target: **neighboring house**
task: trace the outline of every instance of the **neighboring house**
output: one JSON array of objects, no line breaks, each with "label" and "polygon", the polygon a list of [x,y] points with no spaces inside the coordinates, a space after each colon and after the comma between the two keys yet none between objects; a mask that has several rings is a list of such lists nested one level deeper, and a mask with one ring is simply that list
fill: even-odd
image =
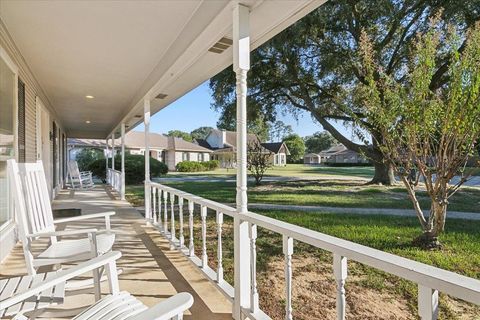
[{"label": "neighboring house", "polygon": [[[212,151],[197,144],[186,141],[180,138],[170,137],[160,134],[150,133],[149,139],[150,147],[150,156],[160,161],[165,163],[170,171],[174,171],[178,163],[182,161],[197,161],[201,162],[210,160],[210,155]],[[133,154],[145,154],[145,137],[144,132],[136,131],[130,131],[125,136],[125,144],[126,150]],[[92,139],[68,139],[69,151],[70,159],[75,159],[78,152],[83,148],[89,147],[105,149],[105,141]],[[116,138],[115,143],[117,152],[119,152],[121,144],[121,140]]]},{"label": "neighboring house", "polygon": [[307,153],[309,154],[305,154],[304,159],[304,164],[311,164],[315,165],[316,164],[320,164],[321,162],[321,158],[319,154],[313,153]]},{"label": "neighboring house", "polygon": [[[212,159],[220,161],[220,167],[225,168],[232,168],[236,167],[236,157],[237,143],[236,138],[237,134],[233,131],[214,129],[209,133],[205,139],[196,139],[196,143],[200,146],[212,150]],[[260,139],[254,134],[248,134],[247,139],[247,143],[260,143],[265,148],[265,152],[268,152],[272,154],[271,161],[272,165],[278,166],[286,164],[286,155],[290,154],[287,147],[283,142],[277,143],[261,143]]]},{"label": "neighboring house", "polygon": [[271,152],[271,163],[275,166],[286,166],[287,163],[286,159],[287,155],[290,155],[290,153],[287,146],[284,142],[275,142],[273,143],[263,143],[261,144],[263,147]]},{"label": "neighboring house", "polygon": [[342,144],[338,144],[331,147],[317,154],[315,153],[309,153],[304,156],[304,164],[312,164],[312,165],[324,163],[369,163],[368,159],[356,152],[348,149]]}]

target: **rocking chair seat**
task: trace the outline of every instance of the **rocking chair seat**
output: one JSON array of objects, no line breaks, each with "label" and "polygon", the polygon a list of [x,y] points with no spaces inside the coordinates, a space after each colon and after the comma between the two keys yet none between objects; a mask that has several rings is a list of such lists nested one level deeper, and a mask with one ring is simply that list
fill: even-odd
[{"label": "rocking chair seat", "polygon": [[[40,259],[57,259],[63,261],[72,261],[72,258],[78,258],[80,260],[91,258],[92,256],[90,241],[87,237],[82,239],[62,240],[52,244],[44,251],[35,258]],[[103,254],[111,250],[115,240],[115,233],[103,233],[97,235],[96,239],[97,241],[97,248],[98,254]]]},{"label": "rocking chair seat", "polygon": [[[65,282],[61,282],[53,287],[42,291],[40,294],[34,295],[29,298],[5,309],[0,306],[0,318],[14,316],[19,313],[28,312],[35,310],[42,309],[54,305],[62,304],[65,296]],[[52,271],[54,272],[41,273],[33,275],[29,275],[4,279],[0,280],[0,300],[1,300],[27,290],[31,287],[44,281],[55,277],[58,271]]]}]

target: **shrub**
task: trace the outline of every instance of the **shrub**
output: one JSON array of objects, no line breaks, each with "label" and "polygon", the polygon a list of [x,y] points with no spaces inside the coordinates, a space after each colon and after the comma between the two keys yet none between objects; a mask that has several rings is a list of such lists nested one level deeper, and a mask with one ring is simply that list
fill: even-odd
[{"label": "shrub", "polygon": [[211,161],[204,162],[202,163],[206,165],[207,169],[207,170],[212,171],[218,169],[220,166],[220,161],[218,160],[209,160]]},{"label": "shrub", "polygon": [[105,161],[105,157],[103,151],[104,150],[93,148],[84,148],[77,154],[76,158],[80,171],[84,171],[88,170],[89,165],[95,161],[98,160],[103,159],[103,161]]},{"label": "shrub", "polygon": [[[143,155],[133,155],[125,154],[125,184],[138,184],[144,182],[145,172],[145,160]],[[153,158],[150,158],[150,173],[152,178],[167,174],[168,170],[167,165]],[[97,176],[105,182],[106,178],[106,172],[105,159],[97,160],[91,163],[88,170],[92,171],[93,175]],[[115,168],[121,169],[121,157],[117,156],[115,159]],[[109,167],[111,167],[111,159],[109,159]]]},{"label": "shrub", "polygon": [[193,172],[208,171],[212,171],[218,168],[220,164],[218,160],[213,160],[204,162],[189,161],[185,161],[179,162],[176,166],[176,170],[180,172]]}]

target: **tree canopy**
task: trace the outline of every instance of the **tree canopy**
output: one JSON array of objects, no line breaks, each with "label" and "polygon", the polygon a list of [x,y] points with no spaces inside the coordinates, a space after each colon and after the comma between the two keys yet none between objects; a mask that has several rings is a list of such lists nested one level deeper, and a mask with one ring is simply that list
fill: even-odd
[{"label": "tree canopy", "polygon": [[214,128],[207,126],[203,126],[201,127],[200,127],[191,131],[190,135],[192,139],[205,139],[208,135]]},{"label": "tree canopy", "polygon": [[171,130],[165,135],[173,137],[182,138],[183,140],[191,142],[192,140],[192,136],[187,132],[186,132],[179,130]]},{"label": "tree canopy", "polygon": [[[313,118],[338,141],[350,149],[361,153],[370,158],[375,166],[375,176],[371,182],[390,184],[394,182],[393,168],[385,159],[377,144],[381,139],[379,129],[365,117],[365,106],[360,101],[353,99],[350,89],[360,83],[365,84],[366,80],[360,69],[358,55],[362,31],[366,33],[372,42],[373,58],[386,74],[391,75],[394,81],[401,83],[405,80],[404,73],[407,62],[406,58],[417,34],[429,28],[429,19],[440,11],[442,20],[456,26],[462,42],[457,49],[461,52],[465,46],[464,39],[465,32],[480,18],[480,0],[455,1],[449,0],[331,0],[255,50],[251,56],[251,67],[248,77],[247,115],[250,121],[262,116],[264,120],[274,122],[278,114],[285,113],[296,115],[303,110],[310,113]],[[210,85],[214,102],[213,107],[222,112],[222,122],[231,122],[235,117],[235,76],[230,66],[210,80]],[[437,50],[435,59],[439,62],[428,80],[430,90],[436,90],[448,81],[447,69],[451,59],[446,50]],[[361,130],[356,131],[363,143],[359,143],[344,135],[335,127],[334,120],[356,128],[361,126],[367,130],[367,136]]]},{"label": "tree canopy", "polygon": [[326,131],[321,131],[323,132],[317,132],[312,135],[304,137],[305,144],[307,152],[310,153],[318,153],[329,148],[334,144],[336,143],[336,141],[330,133]]},{"label": "tree canopy", "polygon": [[290,156],[287,156],[287,161],[290,163],[295,163],[303,159],[305,152],[305,144],[302,138],[297,134],[292,134],[290,135],[285,137],[283,141],[287,146],[290,152]]}]

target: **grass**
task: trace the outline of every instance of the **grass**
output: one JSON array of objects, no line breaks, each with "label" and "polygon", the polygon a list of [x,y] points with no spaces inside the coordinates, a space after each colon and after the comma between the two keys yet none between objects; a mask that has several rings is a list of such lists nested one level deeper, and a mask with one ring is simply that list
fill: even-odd
[{"label": "grass", "polygon": [[[303,181],[293,181],[269,182],[257,187],[250,184],[248,191],[249,203],[265,203],[291,205],[301,205],[356,208],[380,208],[413,209],[412,205],[404,188],[400,185],[392,187],[365,185],[360,181],[307,180]],[[172,182],[164,183],[170,186],[199,196],[223,203],[235,203],[235,182],[224,181],[220,182],[211,182],[197,181],[193,182]],[[480,188],[464,188],[451,198],[449,209],[455,211],[480,212]],[[130,200],[134,203],[143,201],[143,186],[129,186],[127,192],[130,196]],[[421,205],[424,209],[428,209],[431,203],[425,192],[418,192]]]},{"label": "grass", "polygon": [[[436,251],[426,251],[411,245],[412,239],[421,232],[418,223],[415,218],[372,215],[367,216],[349,215],[338,215],[326,213],[312,213],[289,211],[272,211],[260,210],[259,213],[277,219],[361,244],[475,278],[480,279],[480,238],[477,233],[480,228],[480,221],[447,220],[446,231],[441,238],[444,248]],[[332,272],[332,255],[327,252],[299,242],[295,240],[293,265],[294,271],[294,315],[296,319],[312,319],[311,315],[321,313],[317,318],[331,318],[334,311],[334,304],[311,303],[310,299],[316,296],[326,300],[328,295],[334,296],[335,288]],[[268,230],[259,228],[257,242],[257,278],[260,297],[261,308],[274,319],[282,319],[284,306],[282,289],[278,289],[278,283],[283,284],[283,265],[282,240],[281,236]],[[370,292],[386,301],[396,301],[407,306],[408,319],[415,319],[417,298],[415,284],[397,277],[349,260],[346,290],[347,296],[355,294],[360,295]],[[462,308],[462,316],[472,316],[465,319],[477,319],[480,314],[480,307],[464,303],[442,295],[441,300],[441,319],[464,319],[456,316],[458,308]],[[233,220],[225,216],[223,230],[223,266],[226,281],[233,284]],[[217,266],[217,238],[214,212],[209,211],[207,218],[207,249],[209,265],[214,270]],[[366,314],[376,314],[383,305],[364,305],[352,298],[349,302],[352,318],[367,319]],[[194,217],[194,227],[195,251],[197,256],[201,256],[201,232],[200,217],[197,207]],[[186,227],[185,238],[187,242],[190,236]],[[312,287],[312,283],[322,283],[322,285]],[[379,316],[374,319],[386,319]],[[186,214],[183,221],[188,221]],[[300,293],[307,291],[307,296]],[[309,281],[301,281],[305,277]],[[179,232],[177,223],[177,237]],[[394,308],[391,313],[396,312]]]},{"label": "grass", "polygon": [[[334,176],[345,176],[363,178],[369,179],[373,177],[374,171],[374,167],[339,167],[317,166],[308,166],[301,164],[289,164],[284,167],[273,167],[268,170],[265,176],[268,177],[272,176],[289,177],[312,177],[319,176],[317,177]],[[204,176],[231,177],[235,176],[236,172],[235,169],[218,169],[214,171],[201,172],[183,173],[177,172],[168,174],[168,177],[174,177],[195,176],[200,175]]]}]

